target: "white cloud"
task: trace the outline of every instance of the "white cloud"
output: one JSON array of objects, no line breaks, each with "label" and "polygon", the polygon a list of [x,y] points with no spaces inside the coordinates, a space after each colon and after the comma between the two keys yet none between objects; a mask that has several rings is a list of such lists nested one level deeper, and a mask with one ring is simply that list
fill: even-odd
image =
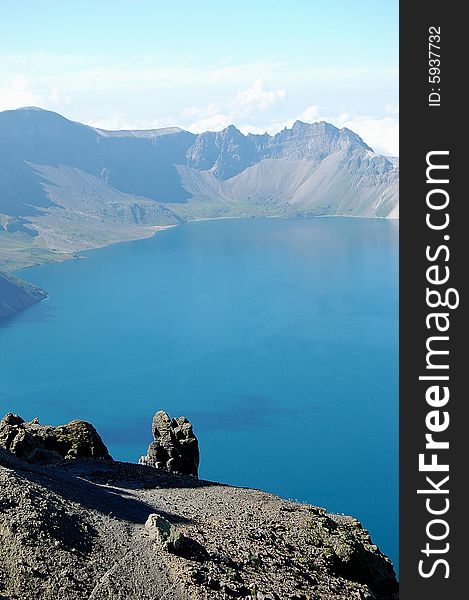
[{"label": "white cloud", "polygon": [[182,109],[179,116],[181,126],[185,127],[191,131],[198,133],[205,131],[218,131],[232,124],[237,124],[242,131],[248,129],[252,132],[260,130],[255,126],[251,127],[242,123],[245,119],[273,108],[286,97],[286,92],[282,89],[272,90],[265,88],[263,80],[257,79],[247,88],[239,90],[230,98],[221,103],[211,103],[204,106],[192,106]]},{"label": "white cloud", "polygon": [[354,123],[356,132],[364,138],[368,139],[368,143],[378,152],[390,156],[399,156],[399,123],[397,119],[391,118],[386,118],[382,119],[364,119],[360,122]]},{"label": "white cloud", "polygon": [[0,110],[8,110],[26,106],[37,106],[43,104],[44,100],[41,96],[30,89],[30,83],[25,75],[21,74],[17,74],[7,86],[3,88],[0,87]]},{"label": "white cloud", "polygon": [[261,79],[256,79],[249,88],[238,91],[234,100],[233,104],[236,112],[240,111],[249,114],[254,110],[263,111],[276,105],[278,101],[284,99],[286,95],[286,91],[282,89],[274,90],[268,90],[264,89],[264,83]]},{"label": "white cloud", "polygon": [[[140,61],[100,59],[93,55],[61,54],[42,52],[33,53],[0,53],[0,83],[5,76],[20,72],[38,80],[47,87],[57,87],[67,93],[74,91],[93,92],[96,88],[109,91],[126,90],[129,86],[150,89],[169,87],[214,86],[226,85],[240,88],[252,82],[259,82],[261,73],[262,80],[275,87],[281,82],[283,88],[289,88],[293,85],[300,84],[311,85],[319,91],[328,87],[337,88],[338,84],[344,89],[361,89],[365,83],[367,89],[372,90],[387,84],[392,88],[397,87],[398,71],[395,67],[364,66],[360,67],[293,67],[287,63],[262,60],[248,63],[230,64],[231,59],[221,59],[216,63],[201,65],[196,65],[185,62],[166,63],[158,56],[147,56]],[[282,95],[283,89],[272,92]]]},{"label": "white cloud", "polygon": [[210,103],[204,106],[193,106],[187,107],[182,109],[180,113],[180,117],[184,122],[188,119],[205,119],[210,117],[214,117],[222,112],[222,110],[218,104],[214,103]]},{"label": "white cloud", "polygon": [[42,85],[59,88],[69,93],[78,91],[92,93],[98,90],[111,92],[119,90],[124,91],[130,88],[151,90],[167,88],[190,88],[203,85],[211,87],[226,84],[233,86],[241,86],[258,78],[261,72],[267,77],[274,76],[282,71],[282,64],[266,61],[228,65],[220,63],[198,66],[184,62],[176,63],[163,63],[159,57],[148,56],[138,62],[127,60],[118,62],[111,60],[101,61],[90,55],[60,55],[39,52],[30,54],[0,54],[0,86],[4,77],[20,71],[41,81]]},{"label": "white cloud", "polygon": [[340,115],[336,118],[333,117],[328,120],[338,127],[345,127],[355,132],[370,146],[378,153],[390,156],[399,156],[399,122],[397,118],[388,116],[383,118],[377,118],[366,116],[351,117],[348,115]]},{"label": "white cloud", "polygon": [[[165,65],[156,57],[149,57],[138,65],[129,62],[101,64],[92,57],[69,55],[56,56],[39,53],[32,55],[0,55],[0,111],[33,105],[61,112],[73,119],[106,129],[141,129],[177,126],[196,132],[222,129],[233,123],[244,133],[274,133],[293,124],[295,118],[308,122],[325,120],[339,127],[348,127],[357,133],[378,152],[390,155],[398,155],[399,105],[394,99],[397,88],[397,69],[368,67],[357,69],[317,68],[291,69],[286,65],[266,62],[232,65],[223,62],[202,67],[188,64]],[[318,104],[307,104],[301,109],[302,98],[313,98]],[[367,96],[357,96],[358,89],[367,89]],[[341,105],[341,98],[346,98],[349,106]],[[184,105],[187,97],[192,98],[192,104]]]},{"label": "white cloud", "polygon": [[55,110],[62,110],[71,103],[70,97],[62,92],[56,87],[49,87],[41,85],[34,79],[27,76],[22,72],[13,74],[9,77],[2,77],[0,84],[0,111],[5,110],[9,110],[31,106]]},{"label": "white cloud", "polygon": [[399,115],[399,104],[396,102],[390,102],[386,104],[385,108],[386,114],[391,115]]},{"label": "white cloud", "polygon": [[225,128],[231,124],[233,124],[233,120],[230,115],[220,113],[215,115],[200,119],[190,124],[187,129],[195,133],[201,133],[207,131],[220,131]]},{"label": "white cloud", "polygon": [[310,122],[317,121],[318,119],[319,111],[319,107],[316,105],[312,105],[307,108],[299,115],[298,114],[298,119],[301,120],[305,122]]},{"label": "white cloud", "polygon": [[71,103],[70,97],[61,93],[57,88],[53,88],[49,93],[47,99],[54,107],[58,108],[66,106]]},{"label": "white cloud", "polygon": [[142,121],[130,119],[123,113],[121,111],[115,110],[108,118],[87,120],[86,124],[95,128],[113,131],[114,130],[130,130],[153,129],[158,129],[168,127],[179,126],[178,122],[170,116],[163,118],[158,118],[148,121]]},{"label": "white cloud", "polygon": [[101,129],[108,130],[135,129],[135,128],[131,122],[127,121],[123,113],[119,111],[114,111],[108,118],[99,120],[91,120],[86,123],[89,126]]}]

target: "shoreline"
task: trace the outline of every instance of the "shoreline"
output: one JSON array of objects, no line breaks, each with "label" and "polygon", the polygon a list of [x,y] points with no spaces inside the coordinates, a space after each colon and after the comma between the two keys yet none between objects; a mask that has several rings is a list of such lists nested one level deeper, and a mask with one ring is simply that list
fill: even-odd
[{"label": "shoreline", "polygon": [[230,219],[274,219],[297,220],[305,220],[321,218],[327,219],[328,218],[361,219],[367,220],[390,221],[392,222],[399,221],[399,217],[384,217],[372,216],[350,215],[319,215],[297,216],[299,217],[280,215],[265,215],[259,216],[236,216],[214,217],[204,217],[186,220],[186,222],[189,223],[201,221],[212,221]]},{"label": "shoreline", "polygon": [[49,264],[60,263],[72,260],[85,260],[89,257],[83,255],[83,253],[100,249],[119,244],[128,243],[151,238],[160,232],[189,223],[203,222],[207,221],[265,219],[284,219],[295,220],[326,219],[333,218],[374,220],[387,221],[394,223],[399,223],[399,218],[369,216],[347,215],[310,215],[302,217],[294,217],[282,215],[264,215],[260,216],[230,216],[208,217],[200,217],[187,220],[177,224],[165,225],[142,226],[141,231],[142,235],[129,239],[125,239],[109,243],[101,243],[82,250],[74,250],[62,253],[56,257],[52,257],[48,260],[38,261],[30,265],[2,270],[5,272],[21,278],[22,273],[34,268]]},{"label": "shoreline", "polygon": [[108,247],[114,245],[127,243],[150,238],[162,231],[178,226],[178,224],[171,224],[173,225],[159,226],[146,226],[142,227],[142,233],[147,230],[146,235],[143,235],[129,239],[125,239],[109,243],[101,243],[82,250],[72,250],[74,251],[60,253],[57,257],[51,257],[50,260],[39,261],[29,265],[8,270],[4,268],[3,271],[17,276],[26,270],[45,265],[65,262],[71,260],[85,260],[89,257],[83,255],[83,253]]}]

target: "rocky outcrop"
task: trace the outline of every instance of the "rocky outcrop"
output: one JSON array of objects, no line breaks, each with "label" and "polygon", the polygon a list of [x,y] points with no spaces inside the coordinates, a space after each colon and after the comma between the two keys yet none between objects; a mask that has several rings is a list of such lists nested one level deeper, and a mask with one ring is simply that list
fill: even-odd
[{"label": "rocky outcrop", "polygon": [[[38,600],[151,600],[163,597],[167,600],[225,600],[230,597],[258,600],[398,600],[398,587],[391,561],[382,554],[356,519],[327,513],[324,509],[285,500],[258,490],[232,487],[141,465],[93,459],[62,460],[53,466],[26,462],[0,446],[0,598]],[[29,456],[21,442],[23,433],[45,439],[46,430],[60,440],[65,429],[69,440],[85,439],[75,432],[82,427],[93,438],[94,429],[80,420],[59,428],[42,427],[37,422],[26,423],[18,416],[10,414],[1,423],[1,444],[17,454]],[[162,412],[155,416],[156,424],[167,423]],[[80,452],[69,449],[65,456],[76,457]],[[86,452],[87,456],[95,454],[93,442]],[[53,451],[64,454],[63,447],[55,445]]]},{"label": "rocky outcrop", "polygon": [[22,281],[11,275],[0,272],[0,320],[13,315],[22,310],[46,298],[47,294],[44,290],[27,282]]},{"label": "rocky outcrop", "polygon": [[165,411],[158,411],[154,416],[152,422],[152,432],[154,440],[149,446],[147,455],[140,458],[139,463],[168,471],[187,475],[197,476],[200,458],[198,441],[193,431],[192,424],[183,416],[173,420]]},{"label": "rocky outcrop", "polygon": [[378,596],[386,595],[392,587],[391,583],[394,577],[392,565],[373,543],[367,531],[363,529],[359,521],[350,517],[342,519],[337,516],[328,515],[325,510],[315,509],[315,517],[311,519],[308,525],[308,539],[313,546],[322,548],[328,559],[330,569],[344,577],[366,585]]},{"label": "rocky outcrop", "polygon": [[219,132],[206,132],[197,136],[193,145],[187,150],[187,165],[198,170],[208,170],[216,177],[220,179],[227,179],[241,172],[248,167],[259,161],[259,152],[254,140],[262,136],[244,136],[236,127],[232,125]]},{"label": "rocky outcrop", "polygon": [[84,421],[75,420],[63,426],[42,426],[37,419],[27,422],[18,415],[8,413],[0,422],[0,447],[10,452],[19,458],[32,463],[46,464],[59,462],[63,460],[93,458],[112,460],[110,455],[100,436],[92,425]]},{"label": "rocky outcrop", "polygon": [[[317,166],[324,158],[341,151],[352,153],[356,150],[373,153],[373,151],[358,135],[346,128],[340,129],[326,122],[306,123],[297,120],[290,129],[286,128],[273,136],[266,134],[261,135],[251,134],[243,135],[233,124],[219,132],[206,132],[198,135],[187,153],[187,166],[198,170],[209,171],[220,180],[226,180],[240,173],[249,167],[263,160],[286,158],[292,161],[299,160],[306,160]],[[389,163],[386,170],[390,170],[394,167]]]}]

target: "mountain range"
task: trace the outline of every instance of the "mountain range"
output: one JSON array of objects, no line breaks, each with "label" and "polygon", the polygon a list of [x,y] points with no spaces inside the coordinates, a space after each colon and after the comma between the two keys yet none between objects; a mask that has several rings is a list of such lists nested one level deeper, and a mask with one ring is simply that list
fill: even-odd
[{"label": "mountain range", "polygon": [[156,227],[175,225],[187,220],[225,217],[338,215],[372,217],[398,217],[398,167],[395,160],[378,155],[354,132],[323,122],[309,124],[298,121],[292,127],[273,135],[244,135],[232,125],[219,132],[207,132],[198,135],[176,128],[141,131],[105,131],[71,121],[55,113],[35,108],[0,112],[0,268],[10,269],[64,257],[78,251],[114,242],[151,235]]},{"label": "mountain range", "polygon": [[[398,218],[398,160],[375,153],[357,134],[346,128],[340,129],[326,122],[304,123],[300,121],[274,135],[242,134],[233,124],[219,132],[192,133],[175,127],[151,130],[107,131],[71,121],[56,113],[36,108],[0,111],[0,270],[9,271],[49,261],[62,260],[80,251],[152,235],[158,229],[197,219],[210,218],[276,216],[280,217],[343,216]],[[18,293],[24,300],[24,289]]]}]

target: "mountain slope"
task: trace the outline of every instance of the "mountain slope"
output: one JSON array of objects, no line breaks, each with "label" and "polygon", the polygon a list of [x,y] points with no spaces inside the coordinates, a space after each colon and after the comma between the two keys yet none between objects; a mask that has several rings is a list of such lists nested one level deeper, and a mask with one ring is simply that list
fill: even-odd
[{"label": "mountain slope", "polygon": [[[371,153],[364,155],[358,152],[338,152],[329,156],[316,165],[307,160],[265,159],[247,168],[239,174],[227,180],[219,180],[211,172],[179,167],[184,186],[192,192],[193,198],[188,202],[192,206],[200,199],[222,200],[226,207],[228,214],[248,202],[253,209],[262,207],[268,213],[270,208],[283,212],[286,216],[331,215],[377,217],[389,217],[397,206],[398,184],[397,170],[383,170],[384,158]],[[210,206],[206,216],[210,216]]]},{"label": "mountain slope", "polygon": [[105,131],[70,121],[55,113],[32,108],[0,112],[0,267],[7,269],[59,258],[82,249],[149,235],[152,227],[172,225],[199,217],[240,216],[292,216],[335,215],[377,217],[396,217],[398,213],[398,167],[395,160],[376,155],[356,133],[323,122],[308,124],[299,121],[275,135],[244,135],[233,125],[220,132],[208,132],[197,135],[175,128],[145,131]]},{"label": "mountain slope", "polygon": [[171,419],[157,421],[162,426],[150,447],[162,458],[171,456],[162,449],[176,452],[168,462],[156,462],[149,465],[114,462],[92,424],[76,420],[58,427],[40,425],[37,419],[27,424],[20,416],[9,413],[0,422],[0,592],[1,598],[98,600],[102,599],[151,600],[158,598],[170,600],[222,600],[241,597],[250,600],[354,600],[398,600],[398,586],[391,561],[373,543],[369,534],[355,518],[327,513],[325,509],[285,500],[258,490],[234,487],[198,479],[196,475],[177,473],[178,442],[175,433],[182,421],[191,437],[182,436],[181,440],[196,440],[188,419],[178,418],[171,438],[165,426]]},{"label": "mountain slope", "polygon": [[0,273],[0,320],[13,315],[22,310],[48,297],[45,291],[31,284],[19,280],[11,275]]},{"label": "mountain slope", "polygon": [[[193,142],[194,135],[175,128],[166,131],[167,135],[150,132],[145,136],[137,137],[134,132],[107,132],[70,121],[55,113],[38,109],[22,109],[0,113],[0,158],[2,153],[18,164],[28,163],[30,170],[29,179],[41,184],[43,180],[34,175],[34,165],[67,166],[77,168],[105,180],[107,184],[123,192],[147,197],[153,200],[163,200],[170,196],[173,202],[184,201],[188,195],[179,187],[179,179],[174,165],[184,160],[187,147]],[[2,189],[0,195],[0,211],[2,207],[4,194]],[[41,192],[36,188],[39,197]]]}]

